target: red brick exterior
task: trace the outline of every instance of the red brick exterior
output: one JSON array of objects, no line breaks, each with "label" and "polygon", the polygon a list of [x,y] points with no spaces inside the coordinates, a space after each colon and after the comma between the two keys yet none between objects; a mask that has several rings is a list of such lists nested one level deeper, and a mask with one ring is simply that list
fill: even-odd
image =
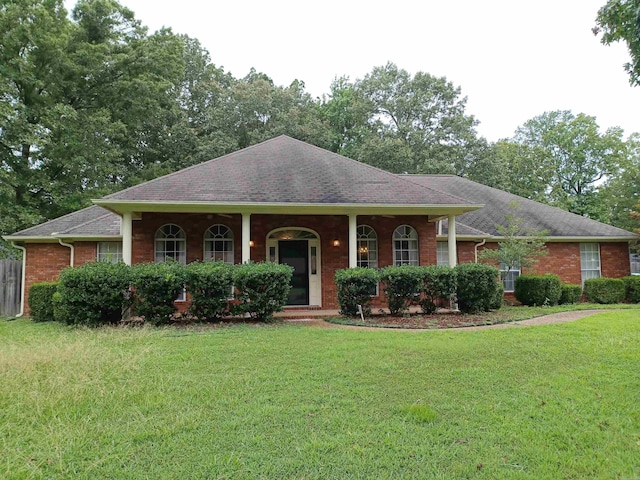
[{"label": "red brick exterior", "polygon": [[[250,253],[252,261],[264,261],[266,256],[266,237],[272,230],[283,227],[301,227],[314,230],[320,237],[322,286],[322,309],[338,309],[336,288],[333,280],[335,271],[348,266],[348,216],[278,215],[251,215],[251,238],[254,243]],[[154,262],[154,238],[158,228],[171,222],[184,228],[187,239],[187,262],[202,260],[204,247],[204,234],[211,225],[220,224],[230,227],[234,236],[234,263],[241,263],[241,215],[144,213],[141,219],[133,221],[132,263]],[[436,264],[436,232],[435,225],[422,216],[396,216],[391,218],[378,216],[358,216],[357,225],[369,225],[376,231],[378,240],[378,266],[383,267],[393,264],[393,232],[398,226],[406,224],[415,228],[418,234],[419,252],[419,261],[422,266]],[[33,283],[56,280],[61,270],[69,265],[70,249],[56,243],[28,243],[26,247],[26,299],[30,287]],[[580,254],[580,244],[575,242],[555,242],[548,244],[548,255],[540,258],[539,263],[529,273],[556,273],[564,283],[581,283]],[[629,251],[627,242],[600,243],[601,269],[602,277],[622,277],[630,274]],[[96,259],[96,242],[75,242],[75,267]],[[477,242],[461,241],[458,245],[458,263],[474,262]],[[375,308],[384,307],[384,299],[382,294],[373,301]],[[497,248],[497,243],[488,243],[477,248]],[[181,311],[187,307],[182,301],[178,306]],[[339,246],[333,246],[333,239],[339,240]],[[29,307],[25,302],[26,315]]]},{"label": "red brick exterior", "polygon": [[[251,239],[255,242],[250,253],[252,261],[264,261],[266,257],[266,237],[270,231],[283,227],[300,227],[314,230],[320,238],[321,252],[322,293],[322,307],[330,309],[338,308],[336,288],[333,279],[336,270],[348,267],[348,216],[288,215],[267,215],[257,214],[251,216]],[[132,263],[150,262],[154,260],[154,237],[158,229],[169,222],[184,228],[187,239],[186,255],[188,262],[203,260],[204,236],[207,229],[216,224],[221,224],[230,228],[234,236],[234,263],[241,263],[241,215],[143,213],[141,220],[133,221]],[[376,216],[358,216],[357,221],[358,225],[370,225],[376,232],[378,237],[379,267],[391,265],[393,248],[392,239],[393,232],[398,226],[406,224],[416,229],[419,239],[420,265],[436,264],[435,226],[422,216],[398,216],[391,218]],[[333,239],[338,239],[341,244],[337,247],[333,246]]]}]

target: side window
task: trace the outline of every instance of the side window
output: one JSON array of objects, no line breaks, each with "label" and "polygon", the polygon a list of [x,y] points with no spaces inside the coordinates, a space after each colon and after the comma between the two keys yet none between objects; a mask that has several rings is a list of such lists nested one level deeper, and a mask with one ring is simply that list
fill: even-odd
[{"label": "side window", "polygon": [[418,236],[416,230],[412,227],[408,225],[401,225],[393,232],[393,251],[394,265],[419,265],[418,244]]}]

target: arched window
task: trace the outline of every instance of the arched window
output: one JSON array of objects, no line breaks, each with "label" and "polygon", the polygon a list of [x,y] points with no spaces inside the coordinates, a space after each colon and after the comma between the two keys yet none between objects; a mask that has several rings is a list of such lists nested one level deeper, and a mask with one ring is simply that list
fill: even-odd
[{"label": "arched window", "polygon": [[218,224],[212,226],[206,231],[204,239],[204,260],[209,260],[222,261],[229,264],[234,264],[234,243],[233,232],[225,225]]},{"label": "arched window", "polygon": [[155,262],[165,262],[168,260],[173,260],[186,265],[186,236],[184,230],[180,227],[174,224],[167,224],[162,227],[156,232],[155,239]]},{"label": "arched window", "polygon": [[408,225],[401,225],[393,232],[393,243],[394,265],[419,265],[418,244],[418,236],[416,230],[412,227]]},{"label": "arched window", "polygon": [[357,256],[357,263],[358,267],[378,268],[378,256],[377,235],[374,229],[366,225],[361,225],[357,227],[357,247],[358,251]]}]

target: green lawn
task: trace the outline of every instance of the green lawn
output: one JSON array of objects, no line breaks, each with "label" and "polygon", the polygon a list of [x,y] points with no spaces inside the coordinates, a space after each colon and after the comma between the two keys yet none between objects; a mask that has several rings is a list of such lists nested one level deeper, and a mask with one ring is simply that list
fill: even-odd
[{"label": "green lawn", "polygon": [[72,329],[58,324],[0,320],[0,478],[138,479],[183,478],[346,478],[539,479],[638,478],[640,474],[640,311],[607,312],[568,324],[479,331],[354,331],[290,325],[179,329],[124,328]]}]

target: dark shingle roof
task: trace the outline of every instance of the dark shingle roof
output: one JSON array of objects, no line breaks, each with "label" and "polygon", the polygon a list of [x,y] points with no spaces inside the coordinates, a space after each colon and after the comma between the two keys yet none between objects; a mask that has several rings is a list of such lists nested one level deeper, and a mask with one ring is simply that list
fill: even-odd
[{"label": "dark shingle roof", "polygon": [[[470,203],[480,203],[486,206],[481,209],[457,216],[457,220],[467,226],[495,236],[499,235],[496,229],[496,224],[506,225],[505,214],[513,214],[524,219],[523,227],[539,231],[547,229],[549,237],[614,237],[633,238],[634,234],[618,228],[605,224],[553,207],[490,187],[453,175],[406,175],[414,181],[427,187],[455,194],[468,199]],[[517,205],[514,211],[510,205]],[[457,227],[457,234],[463,234]]]},{"label": "dark shingle roof", "polygon": [[202,202],[238,204],[247,203],[282,204],[292,203],[311,204],[375,204],[398,205],[468,205],[466,199],[419,185],[408,178],[399,176],[359,162],[283,135],[251,147],[190,167],[107,196],[102,200],[114,200],[160,202]]},{"label": "dark shingle roof", "polygon": [[117,215],[98,206],[91,206],[80,210],[60,217],[10,235],[10,237],[48,237],[54,235],[57,237],[85,237],[120,236],[120,217]]}]

